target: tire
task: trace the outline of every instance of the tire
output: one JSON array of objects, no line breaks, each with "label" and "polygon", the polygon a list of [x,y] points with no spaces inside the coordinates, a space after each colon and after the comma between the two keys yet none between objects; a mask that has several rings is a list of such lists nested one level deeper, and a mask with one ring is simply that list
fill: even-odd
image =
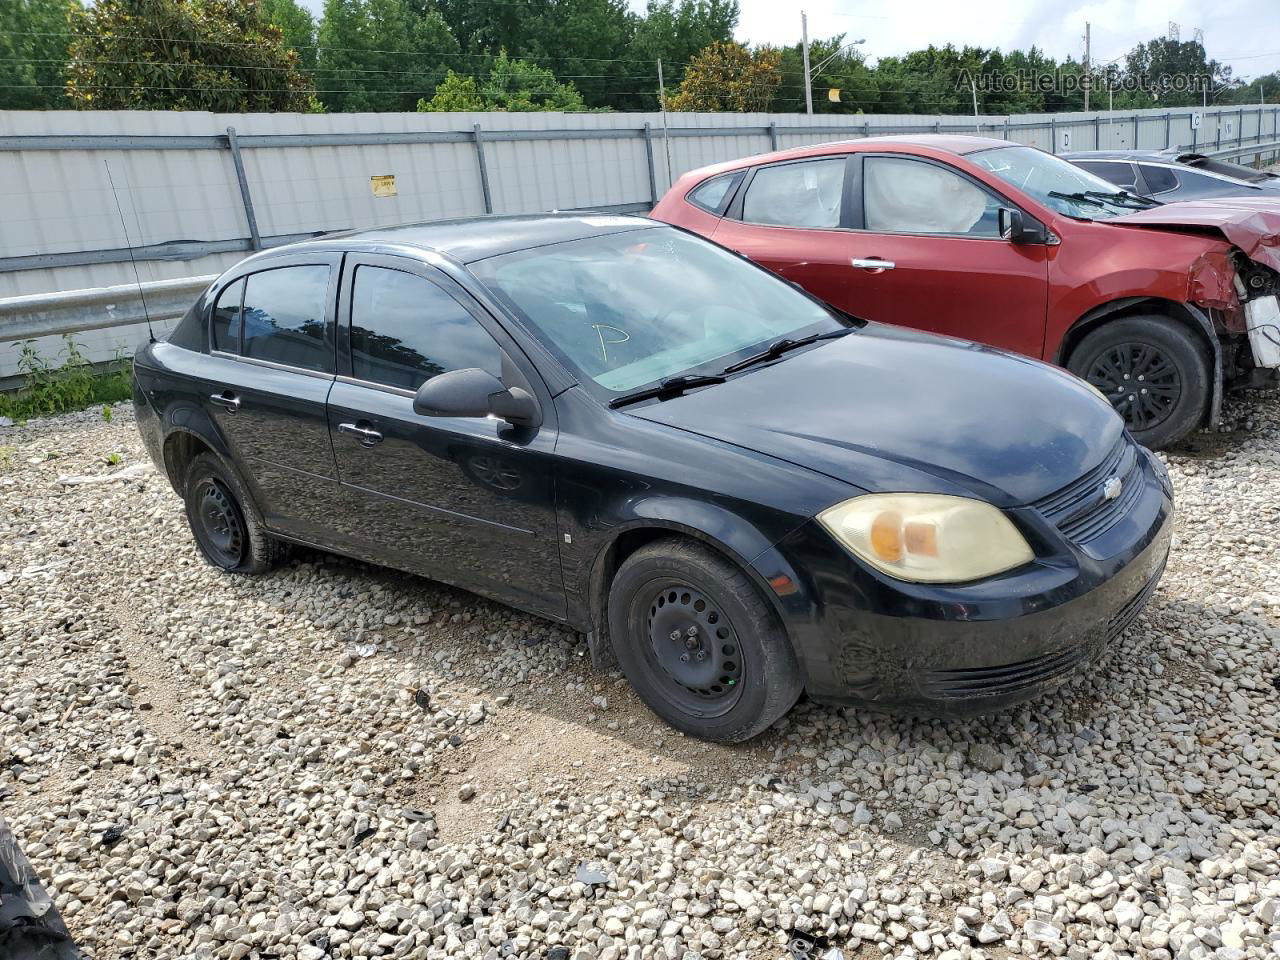
[{"label": "tire", "polygon": [[635,552],[620,566],[610,588],[608,611],[610,637],[621,669],[646,705],[669,724],[692,737],[732,744],[752,738],[785,714],[798,698],[803,685],[799,665],[781,624],[761,594],[741,569],[710,549],[684,538],[659,539]]},{"label": "tire", "polygon": [[1083,338],[1070,355],[1067,368],[1102,391],[1125,419],[1128,429],[1140,443],[1156,450],[1185,438],[1202,424],[1211,394],[1211,364],[1207,349],[1198,336],[1174,319],[1163,315],[1125,317],[1102,324]]},{"label": "tire", "polygon": [[197,546],[209,564],[228,572],[244,574],[261,574],[272,568],[284,553],[284,544],[267,534],[253,509],[245,508],[251,502],[238,476],[211,453],[205,452],[194,457],[188,466],[183,487],[187,518]]}]

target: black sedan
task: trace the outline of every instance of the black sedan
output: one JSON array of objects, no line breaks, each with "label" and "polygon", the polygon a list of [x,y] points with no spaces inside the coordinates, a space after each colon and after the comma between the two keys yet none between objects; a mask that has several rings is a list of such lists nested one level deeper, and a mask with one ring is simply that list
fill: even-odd
[{"label": "black sedan", "polygon": [[1247,197],[1280,199],[1280,177],[1273,173],[1179,149],[1162,151],[1113,150],[1109,151],[1083,151],[1061,154],[1063,158],[1095,175],[1134,194],[1163,202],[1223,197]]},{"label": "black sedan", "polygon": [[616,662],[651,708],[683,732],[724,742],[750,738],[784,714],[803,690],[824,701],[857,701],[943,715],[989,710],[1054,686],[1097,653],[1133,620],[1155,587],[1170,545],[1171,489],[1160,462],[1132,441],[1112,407],[1086,383],[1050,366],[978,345],[859,320],[837,312],[737,255],[678,229],[634,217],[548,215],[394,227],[333,237],[255,254],[218,278],[165,341],[144,346],[135,360],[137,422],[151,455],[183,498],[198,548],[213,565],[241,574],[267,571],[287,543],[306,544],[442,580],[584,631],[596,663]]}]

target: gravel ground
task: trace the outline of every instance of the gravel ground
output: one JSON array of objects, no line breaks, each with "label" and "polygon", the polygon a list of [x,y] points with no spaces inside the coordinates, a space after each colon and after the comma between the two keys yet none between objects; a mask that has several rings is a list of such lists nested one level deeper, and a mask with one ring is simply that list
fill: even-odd
[{"label": "gravel ground", "polygon": [[306,553],[264,579],[228,578],[198,560],[176,495],[154,471],[109,483],[64,486],[64,474],[106,474],[146,461],[126,406],[0,430],[0,806],[80,943],[93,957],[443,957],[700,960],[789,957],[789,942],[855,957],[1255,958],[1280,956],[1280,399],[1235,408],[1240,430],[1202,437],[1169,459],[1181,509],[1172,563],[1148,610],[1090,673],[1044,700],[968,723],[912,720],[805,704],[755,742],[730,749],[687,740],[654,721],[619,676],[593,673],[579,637],[469,594],[354,562]]}]

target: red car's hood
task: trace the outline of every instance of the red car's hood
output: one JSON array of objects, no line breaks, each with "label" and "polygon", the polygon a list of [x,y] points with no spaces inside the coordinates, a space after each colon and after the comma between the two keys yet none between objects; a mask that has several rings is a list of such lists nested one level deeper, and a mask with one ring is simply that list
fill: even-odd
[{"label": "red car's hood", "polygon": [[1241,250],[1251,259],[1280,272],[1280,199],[1243,197],[1176,202],[1116,217],[1107,222],[1125,225],[1213,233],[1221,236]]}]

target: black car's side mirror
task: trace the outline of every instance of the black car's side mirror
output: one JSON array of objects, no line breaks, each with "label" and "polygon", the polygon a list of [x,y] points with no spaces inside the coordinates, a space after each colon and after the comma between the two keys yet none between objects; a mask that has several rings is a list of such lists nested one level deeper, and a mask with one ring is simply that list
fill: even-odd
[{"label": "black car's side mirror", "polygon": [[435,417],[467,417],[478,418],[493,415],[514,425],[530,427],[540,426],[542,421],[541,410],[536,398],[527,390],[518,386],[507,387],[496,377],[480,368],[468,368],[442,373],[428,380],[418,389],[413,402],[413,410],[420,415]]}]

